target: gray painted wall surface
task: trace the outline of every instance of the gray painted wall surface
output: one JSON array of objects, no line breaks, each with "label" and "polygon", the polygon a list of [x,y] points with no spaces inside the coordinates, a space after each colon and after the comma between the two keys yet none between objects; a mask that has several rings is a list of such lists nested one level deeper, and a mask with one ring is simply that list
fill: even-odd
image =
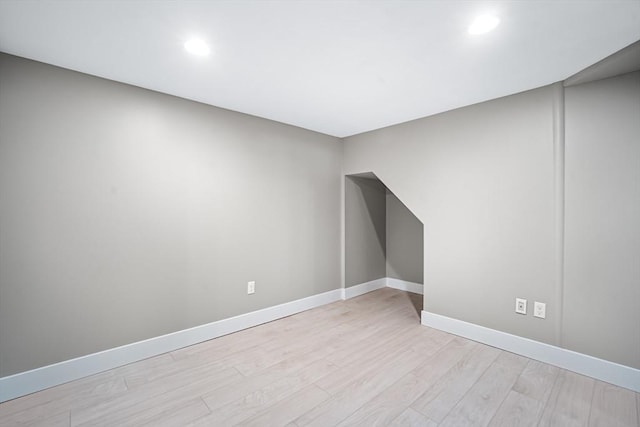
[{"label": "gray painted wall surface", "polygon": [[349,287],[380,278],[384,278],[386,274],[386,190],[381,182],[373,179],[354,177],[345,177],[345,286]]},{"label": "gray painted wall surface", "polygon": [[640,71],[618,77],[566,88],[566,189],[565,282],[563,342],[568,348],[640,369],[640,229]]},{"label": "gray painted wall surface", "polygon": [[[340,201],[342,148],[335,138],[0,54],[0,377],[56,362],[337,288],[340,281]],[[637,308],[640,260],[639,218],[638,73],[567,89],[566,228],[564,308],[555,299],[553,95],[558,86],[547,87],[349,138],[344,142],[344,174],[373,171],[424,223],[425,310],[545,342],[555,343],[553,326],[559,316],[563,317],[562,343],[567,347],[640,369],[640,322]],[[371,259],[379,261],[392,240],[386,233],[389,204],[377,197],[371,227],[379,235],[381,221],[385,230]],[[517,315],[513,312],[514,297],[547,302],[547,320]],[[347,286],[386,276],[384,256],[382,260],[359,272],[346,266]],[[246,280],[257,280],[257,294],[246,296]],[[345,218],[347,259],[350,242],[348,224],[361,214]],[[362,194],[347,178],[344,193]],[[345,198],[345,211],[365,206]]]},{"label": "gray painted wall surface", "polygon": [[[0,54],[0,377],[334,289],[340,286],[340,201],[342,145],[338,139],[281,124],[204,105],[2,54]],[[246,281],[257,280],[256,295],[246,295]]]},{"label": "gray painted wall surface", "polygon": [[423,283],[423,225],[393,193],[387,193],[386,198],[386,276],[415,283]]},{"label": "gray painted wall surface", "polygon": [[[564,284],[556,280],[555,191],[556,176],[562,173],[554,163],[554,100],[561,85],[553,85],[345,139],[345,173],[374,172],[424,223],[425,310],[532,339],[558,345],[640,369],[640,312],[636,306],[640,298],[640,124],[640,86],[638,72],[628,75],[566,89],[566,128],[565,245]],[[546,302],[548,315],[544,321],[531,316],[533,301]],[[529,315],[514,314],[514,297],[526,298],[529,302]],[[556,322],[562,329],[554,332]]]},{"label": "gray painted wall surface", "polygon": [[[554,87],[546,87],[345,139],[344,173],[353,174],[371,171],[414,212],[424,226],[424,258],[425,310],[548,343],[555,343],[555,319],[560,314],[555,299],[554,219],[553,96]],[[513,311],[516,296],[547,303],[547,320],[518,315]]]}]

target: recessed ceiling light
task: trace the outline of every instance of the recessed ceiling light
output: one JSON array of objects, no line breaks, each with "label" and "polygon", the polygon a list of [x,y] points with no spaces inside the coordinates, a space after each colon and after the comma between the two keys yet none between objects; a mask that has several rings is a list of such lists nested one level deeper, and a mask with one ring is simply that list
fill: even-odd
[{"label": "recessed ceiling light", "polygon": [[189,52],[195,55],[202,56],[207,56],[210,52],[210,48],[203,40],[194,38],[187,41],[184,45],[185,49]]},{"label": "recessed ceiling light", "polygon": [[474,35],[483,34],[495,29],[500,22],[499,18],[493,15],[481,15],[476,18],[468,28],[468,33]]}]

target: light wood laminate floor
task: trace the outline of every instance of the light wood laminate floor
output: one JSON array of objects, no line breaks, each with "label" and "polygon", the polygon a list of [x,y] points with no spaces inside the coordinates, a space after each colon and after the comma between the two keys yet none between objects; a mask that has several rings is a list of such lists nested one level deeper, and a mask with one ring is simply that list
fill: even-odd
[{"label": "light wood laminate floor", "polygon": [[0,404],[0,426],[222,426],[238,424],[252,426],[467,426],[639,426],[640,394],[420,325],[421,296],[387,288],[346,301],[341,301],[243,331],[132,364]]}]

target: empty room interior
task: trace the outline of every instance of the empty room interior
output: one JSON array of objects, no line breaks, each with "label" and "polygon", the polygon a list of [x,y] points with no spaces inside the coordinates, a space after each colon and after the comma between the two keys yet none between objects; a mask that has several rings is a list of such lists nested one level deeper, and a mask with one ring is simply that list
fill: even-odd
[{"label": "empty room interior", "polygon": [[640,0],[477,1],[257,1],[30,1],[0,0],[0,425],[5,426],[518,426],[640,426]]}]

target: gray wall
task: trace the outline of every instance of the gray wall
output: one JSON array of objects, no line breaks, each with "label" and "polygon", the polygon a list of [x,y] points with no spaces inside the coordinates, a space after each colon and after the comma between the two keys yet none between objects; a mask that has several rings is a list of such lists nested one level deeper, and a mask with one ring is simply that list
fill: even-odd
[{"label": "gray wall", "polygon": [[[340,232],[341,144],[338,139],[296,128],[9,56],[0,53],[0,377],[338,288],[340,284]],[[256,295],[246,295],[246,281],[257,281]]]},{"label": "gray wall", "polygon": [[[555,321],[560,312],[555,300],[556,276],[554,253],[554,153],[552,102],[554,87],[544,87],[539,89],[352,137],[345,139],[345,173],[352,174],[371,171],[410,208],[424,225],[424,308],[428,311],[549,343],[555,343]],[[513,313],[516,296],[547,303],[547,319],[543,320]]]},{"label": "gray wall", "polygon": [[345,177],[345,286],[349,287],[380,278],[386,277],[386,189],[380,181],[374,179],[355,177]]},{"label": "gray wall", "polygon": [[[424,223],[424,306],[427,311],[571,349],[640,369],[640,312],[636,306],[640,298],[640,134],[640,98],[638,73],[566,89],[566,108],[561,102],[565,89],[559,84],[549,86],[345,139],[345,173],[374,172]],[[558,110],[566,112],[566,138],[565,165],[558,158]],[[534,300],[547,303],[547,317],[543,321],[530,315]],[[514,314],[515,296],[529,300],[529,315]],[[557,229],[565,231],[565,265],[561,262]],[[566,188],[560,185],[566,163]],[[558,213],[567,208],[564,222]],[[556,198],[564,192],[566,201]]]},{"label": "gray wall", "polygon": [[[343,157],[339,140],[308,131],[0,54],[0,377],[337,288],[340,281],[340,201],[341,175],[373,171],[424,224],[425,309],[434,312],[640,368],[640,315],[633,303],[639,299],[640,268],[639,111],[640,87],[638,73],[566,89],[566,199],[564,287],[557,280],[555,219],[558,169],[554,154],[554,102],[560,89],[554,85],[345,139]],[[391,274],[386,260],[396,267],[392,212],[398,205],[381,191],[345,180],[345,274],[347,287]],[[547,320],[516,315],[513,310],[515,296],[547,303]],[[257,280],[257,294],[246,296],[246,281]],[[356,223],[376,235],[357,236]],[[369,247],[366,258],[358,260],[358,247]]]},{"label": "gray wall", "polygon": [[640,71],[618,77],[566,88],[566,181],[565,290],[563,317],[563,342],[570,349],[640,368],[640,227]]},{"label": "gray wall", "polygon": [[423,225],[393,193],[387,193],[386,198],[386,275],[388,277],[416,283],[423,283]]}]

